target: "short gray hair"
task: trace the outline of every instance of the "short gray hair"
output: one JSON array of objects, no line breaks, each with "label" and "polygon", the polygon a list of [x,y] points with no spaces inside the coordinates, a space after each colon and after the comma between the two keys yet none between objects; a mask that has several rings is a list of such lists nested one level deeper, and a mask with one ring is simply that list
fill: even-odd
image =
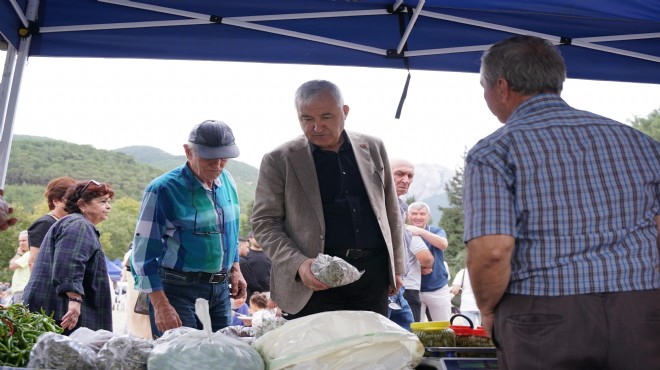
[{"label": "short gray hair", "polygon": [[338,86],[331,82],[326,80],[313,80],[306,82],[299,87],[296,92],[294,102],[297,111],[302,106],[307,106],[314,102],[314,101],[322,92],[328,92],[335,100],[340,108],[343,108],[344,102],[342,94]]},{"label": "short gray hair", "polygon": [[408,206],[408,212],[410,212],[413,210],[422,209],[420,208],[425,208],[428,214],[432,213],[428,204],[424,202],[414,202]]},{"label": "short gray hair", "polygon": [[487,87],[492,87],[496,82],[498,78],[504,78],[514,92],[524,95],[532,95],[545,92],[561,93],[566,76],[566,67],[563,59],[559,51],[550,41],[533,36],[517,35],[494,44],[491,48],[484,52],[481,58],[481,67],[480,71],[482,79]]}]

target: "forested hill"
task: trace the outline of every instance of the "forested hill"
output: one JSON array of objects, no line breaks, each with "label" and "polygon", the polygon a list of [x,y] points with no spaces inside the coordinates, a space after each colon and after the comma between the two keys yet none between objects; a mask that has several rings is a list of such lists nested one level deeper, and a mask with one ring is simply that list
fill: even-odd
[{"label": "forested hill", "polygon": [[150,180],[161,174],[162,170],[139,162],[129,155],[119,152],[97,149],[89,145],[80,145],[58,140],[41,137],[16,135],[13,140],[7,173],[6,184],[11,185],[39,185],[42,189],[41,197],[43,198],[43,189],[48,182],[54,178],[67,175],[77,179],[94,179],[111,184],[116,194],[114,198],[128,197],[139,200],[145,187]]},{"label": "forested hill", "polygon": [[[79,145],[43,137],[16,135],[13,140],[6,180],[6,184],[11,186],[34,185],[42,189],[36,200],[43,199],[43,187],[53,178],[67,175],[77,179],[95,179],[111,184],[116,193],[115,198],[127,197],[140,200],[145,187],[151,180],[167,171],[180,165],[186,161],[185,156],[175,156],[153,147],[141,146],[128,147],[110,151],[95,148],[89,145]],[[247,207],[254,199],[254,194],[258,172],[256,168],[232,159],[226,166],[236,180],[242,207]]]}]

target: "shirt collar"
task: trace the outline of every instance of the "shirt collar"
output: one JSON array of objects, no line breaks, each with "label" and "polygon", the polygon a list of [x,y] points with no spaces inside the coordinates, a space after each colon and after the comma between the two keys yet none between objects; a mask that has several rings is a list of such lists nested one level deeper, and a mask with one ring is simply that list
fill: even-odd
[{"label": "shirt collar", "polygon": [[[342,136],[344,140],[341,146],[340,145],[339,151],[344,150],[345,150],[351,147],[351,143],[349,138],[345,130],[343,131],[342,132]],[[316,152],[318,150],[324,150],[311,142],[309,142],[310,148],[312,153]]]},{"label": "shirt collar", "polygon": [[[196,181],[199,186],[207,190],[214,190],[208,188],[205,183],[198,178],[192,171],[189,166],[188,162],[186,162],[183,167],[181,171],[184,179],[185,179],[186,185],[192,189],[196,186],[194,185],[193,181]],[[222,183],[219,177],[213,180],[214,188],[219,188]]]}]

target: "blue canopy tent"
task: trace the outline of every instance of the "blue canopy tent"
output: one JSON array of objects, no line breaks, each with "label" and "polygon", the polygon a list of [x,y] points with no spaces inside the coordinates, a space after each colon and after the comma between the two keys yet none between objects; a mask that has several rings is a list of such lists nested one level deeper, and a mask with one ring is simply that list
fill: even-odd
[{"label": "blue canopy tent", "polygon": [[122,269],[120,265],[118,266],[117,264],[106,257],[106,264],[108,272],[110,279],[114,282],[119,282],[121,279]]},{"label": "blue canopy tent", "polygon": [[13,108],[16,102],[22,67],[27,57],[38,56],[176,59],[338,65],[466,72],[478,72],[480,53],[495,42],[513,34],[533,34],[547,39],[559,45],[567,64],[569,77],[574,78],[636,82],[660,83],[660,2],[651,0],[585,0],[578,2],[567,0],[541,0],[534,2],[523,0],[421,0],[417,1],[355,0],[261,0],[239,1],[217,0],[98,0],[3,0],[0,4],[0,32],[7,40],[8,51],[0,98],[0,120],[3,130],[0,147],[0,187],[4,184],[13,124]]}]

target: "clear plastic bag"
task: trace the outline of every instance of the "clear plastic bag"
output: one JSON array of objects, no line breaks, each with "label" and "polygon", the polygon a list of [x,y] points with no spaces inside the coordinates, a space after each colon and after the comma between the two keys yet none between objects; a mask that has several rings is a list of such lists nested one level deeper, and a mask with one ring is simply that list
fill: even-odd
[{"label": "clear plastic bag", "polygon": [[318,370],[411,369],[420,364],[424,351],[424,347],[415,334],[409,332],[380,314],[366,311],[335,311],[316,314],[288,321],[285,325],[269,332],[254,341],[253,346],[260,352],[266,363],[269,370],[285,369],[290,370]]},{"label": "clear plastic bag", "polygon": [[98,352],[111,338],[115,337],[115,334],[109,331],[101,329],[95,331],[85,327],[80,327],[70,334],[70,338],[75,340],[80,343],[88,346],[96,352]]},{"label": "clear plastic bag", "polygon": [[30,353],[30,359],[27,368],[51,369],[84,370],[96,370],[96,352],[89,347],[69,337],[51,332],[47,332],[39,336]]},{"label": "clear plastic bag", "polygon": [[204,330],[193,330],[156,345],[151,352],[148,361],[148,369],[159,370],[178,370],[182,369],[209,370],[218,368],[237,370],[264,370],[265,364],[257,351],[241,340],[235,339],[220,332],[212,333],[207,301],[199,298],[196,302],[196,314],[204,326]]},{"label": "clear plastic bag", "polygon": [[315,277],[330,287],[337,287],[346,285],[356,281],[362,276],[363,272],[358,271],[354,266],[339,257],[326,255],[327,254],[319,254],[312,263],[311,270]]},{"label": "clear plastic bag", "polygon": [[99,370],[146,370],[149,355],[156,342],[144,339],[144,338],[126,335],[112,337],[101,349],[98,353],[97,364]]}]

